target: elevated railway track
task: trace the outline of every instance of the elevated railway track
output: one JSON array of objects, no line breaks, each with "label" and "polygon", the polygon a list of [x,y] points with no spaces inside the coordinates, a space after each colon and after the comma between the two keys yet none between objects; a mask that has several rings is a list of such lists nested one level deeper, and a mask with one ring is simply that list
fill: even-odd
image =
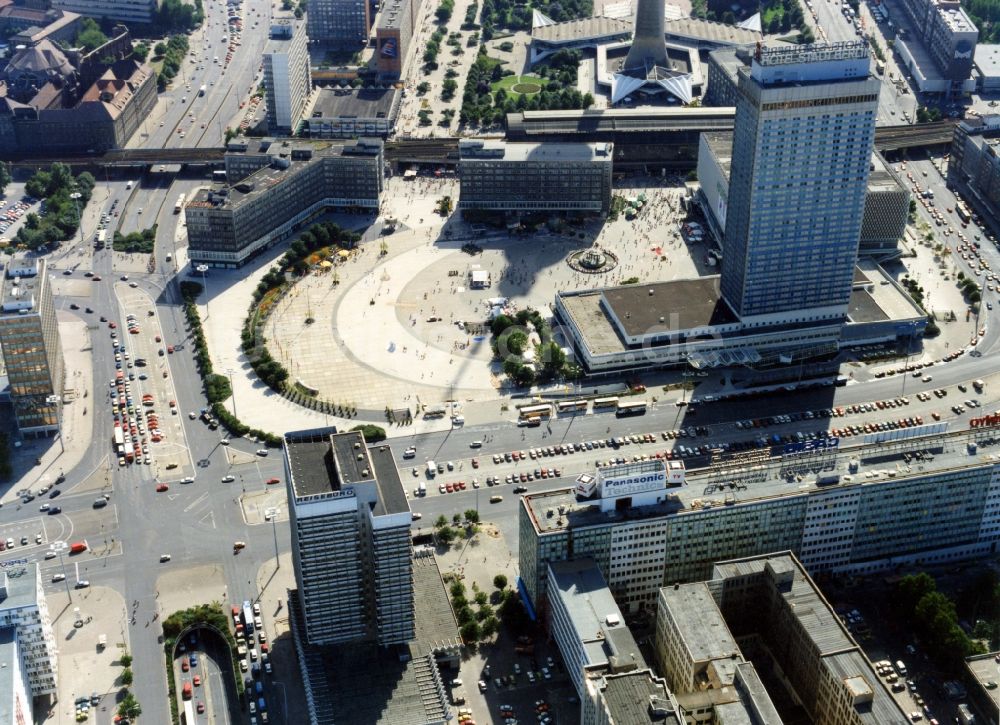
[{"label": "elevated railway track", "polygon": [[[641,122],[607,119],[600,123],[582,117],[576,120],[564,116],[548,120],[538,117],[511,128],[507,136],[512,140],[535,141],[571,141],[606,140],[615,142],[615,163],[629,166],[656,163],[687,168],[697,156],[697,140],[702,132],[732,130],[732,122],[719,114],[697,120],[689,118],[678,120],[667,117]],[[15,156],[7,160],[15,169],[30,170],[46,167],[57,160],[75,167],[118,169],[141,169],[157,166],[212,167],[221,168],[224,164],[224,147],[202,148],[118,149],[100,153],[49,157],[41,155]],[[425,164],[455,165],[458,160],[458,137],[439,139],[394,139],[386,142],[385,150],[386,160],[394,165]],[[883,126],[876,129],[875,144],[884,153],[911,148],[950,144],[955,123],[943,121],[918,125]]]}]

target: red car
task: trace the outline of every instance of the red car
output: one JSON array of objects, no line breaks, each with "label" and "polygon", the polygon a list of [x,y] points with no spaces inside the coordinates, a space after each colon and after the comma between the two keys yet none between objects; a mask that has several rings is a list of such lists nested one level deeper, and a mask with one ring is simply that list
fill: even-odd
[{"label": "red car", "polygon": [[109,322],[109,328],[112,329],[116,329],[117,326],[115,322]]},{"label": "red car", "polygon": [[201,679],[199,675],[195,675],[193,679],[193,683],[196,687],[201,685]]},{"label": "red car", "polygon": [[156,486],[156,492],[165,492],[169,490],[169,486],[165,483],[161,483]]},{"label": "red car", "polygon": [[160,336],[158,334],[155,338],[155,341],[158,343],[162,341]]},{"label": "red car", "polygon": [[168,346],[167,348],[167,352],[171,355],[174,351],[174,347],[172,346]]},{"label": "red car", "polygon": [[275,477],[272,477],[266,481],[266,484],[271,485],[278,484],[280,483],[280,479]]},{"label": "red car", "polygon": [[202,714],[205,712],[205,706],[203,702],[198,702],[197,707],[197,713]]},{"label": "red car", "polygon": [[184,659],[181,664],[181,668],[183,672],[188,672],[190,668],[187,659]]}]

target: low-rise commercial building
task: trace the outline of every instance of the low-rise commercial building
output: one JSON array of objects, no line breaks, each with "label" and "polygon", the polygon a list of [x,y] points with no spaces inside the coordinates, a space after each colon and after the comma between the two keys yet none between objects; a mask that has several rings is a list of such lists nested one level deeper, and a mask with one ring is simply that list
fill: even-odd
[{"label": "low-rise commercial building", "polygon": [[306,640],[312,646],[364,640],[386,645],[406,643],[414,637],[414,601],[412,547],[410,537],[411,513],[388,445],[369,449],[360,432],[337,433],[332,427],[285,434],[285,470],[290,506],[293,563]]},{"label": "low-rise commercial building", "polygon": [[158,0],[52,0],[51,4],[54,8],[70,11],[93,18],[105,18],[140,25],[145,25],[154,23],[159,6]]},{"label": "low-rise commercial building", "polygon": [[306,111],[301,133],[303,137],[318,139],[346,139],[363,137],[386,138],[394,131],[402,98],[401,91],[395,88],[333,88],[316,88],[310,98],[311,104]]},{"label": "low-rise commercial building", "polygon": [[240,266],[255,255],[281,241],[316,217],[331,209],[375,212],[378,208],[383,185],[383,142],[376,138],[342,143],[236,139],[228,145],[226,157],[227,185],[200,189],[185,208],[189,246],[189,259],[194,263],[231,267]]},{"label": "low-rise commercial building", "polygon": [[619,606],[627,612],[653,608],[661,586],[708,579],[715,561],[791,549],[809,572],[875,572],[907,564],[933,564],[992,554],[1000,539],[1000,465],[987,457],[997,439],[994,418],[985,418],[972,430],[949,434],[939,425],[917,429],[900,441],[877,437],[838,453],[837,438],[804,450],[794,446],[727,455],[710,468],[686,474],[685,483],[668,485],[668,478],[636,473],[608,491],[615,501],[580,498],[574,488],[524,495],[519,508],[519,571],[526,591],[537,609],[545,607],[549,563],[591,556],[604,575]]},{"label": "low-rise commercial building", "polygon": [[6,369],[17,427],[21,435],[48,435],[58,432],[65,374],[63,358],[50,280],[46,273],[47,265],[44,259],[11,258],[7,263],[0,284],[0,348]]},{"label": "low-rise commercial building", "polygon": [[782,721],[752,661],[784,672],[785,684],[813,722],[871,725],[903,725],[910,720],[887,689],[860,647],[856,643],[793,554],[786,552],[714,564],[709,581],[666,587],[659,591],[656,624],[656,651],[666,680],[684,711],[689,712],[708,704],[715,710],[734,706],[753,713],[750,722],[778,723]]},{"label": "low-rise commercial building", "polygon": [[81,15],[75,13],[52,8],[45,10],[23,5],[16,5],[8,0],[0,3],[0,31],[14,32],[9,36],[8,43],[15,48],[21,45],[31,46],[48,39],[54,42],[64,42],[69,46],[79,32]]},{"label": "low-rise commercial building", "polygon": [[553,212],[570,212],[607,215],[611,203],[613,147],[611,143],[517,143],[464,139],[459,142],[460,210],[503,212],[511,215]]},{"label": "low-rise commercial building", "polygon": [[294,18],[293,14],[287,13],[274,18],[271,23],[270,36],[263,53],[263,66],[266,110],[269,133],[291,134],[296,131],[312,88],[305,22]]},{"label": "low-rise commercial building", "polygon": [[1000,230],[1000,152],[1000,115],[991,115],[963,121],[956,126],[951,147],[951,158],[948,165],[948,185],[955,189],[992,228],[995,232]]},{"label": "low-rise commercial building", "polygon": [[157,98],[155,74],[150,67],[131,58],[131,41],[127,29],[118,25],[115,37],[86,55],[73,51],[64,51],[47,38],[19,50],[0,73],[0,153],[43,151],[47,152],[100,151],[123,147],[151,113]]},{"label": "low-rise commercial building", "polygon": [[[0,631],[12,630],[17,643],[18,665],[19,673],[11,675],[25,684],[12,683],[12,688],[15,692],[22,687],[26,690],[28,700],[56,692],[58,670],[57,647],[43,587],[40,568],[37,563],[30,563],[25,559],[6,561],[5,566],[0,572]],[[0,686],[0,693],[7,693],[7,689]],[[18,722],[16,719],[3,722]]]}]

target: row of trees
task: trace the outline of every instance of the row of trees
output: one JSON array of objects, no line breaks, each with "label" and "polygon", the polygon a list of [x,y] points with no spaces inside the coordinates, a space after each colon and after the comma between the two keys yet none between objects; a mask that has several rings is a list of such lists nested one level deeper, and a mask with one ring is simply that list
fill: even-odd
[{"label": "row of trees", "polygon": [[[45,216],[31,212],[25,218],[25,223],[16,236],[16,241],[32,249],[37,249],[47,244],[55,245],[72,237],[79,228],[80,216],[91,196],[95,182],[94,177],[87,171],[74,177],[69,167],[65,164],[55,163],[46,171],[38,171],[27,182],[25,188],[27,194],[36,198],[44,198]],[[81,196],[75,200],[70,196],[78,192]]]},{"label": "row of trees", "polygon": [[299,276],[306,273],[310,265],[309,259],[317,252],[332,245],[355,247],[361,236],[348,230],[342,230],[336,223],[324,222],[312,226],[291,243],[287,252],[262,278],[254,292],[249,313],[241,334],[243,350],[247,355],[254,371],[263,382],[279,393],[284,392],[289,376],[287,369],[268,352],[264,340],[258,338],[257,317],[258,308],[269,293],[288,284],[288,274]]},{"label": "row of trees", "polygon": [[181,67],[189,48],[188,38],[184,35],[173,35],[165,42],[158,42],[154,48],[154,59],[162,59],[162,68],[157,80],[159,92],[163,92],[168,84],[177,74]]},{"label": "row of trees", "polygon": [[210,404],[213,414],[228,431],[231,435],[238,436],[252,435],[272,447],[279,447],[282,441],[280,437],[266,431],[251,428],[243,423],[224,406],[223,402],[232,395],[232,388],[228,377],[214,373],[205,335],[195,301],[202,291],[202,285],[196,282],[186,281],[179,284],[186,318],[195,348],[195,358],[196,366],[203,383],[207,400]]}]

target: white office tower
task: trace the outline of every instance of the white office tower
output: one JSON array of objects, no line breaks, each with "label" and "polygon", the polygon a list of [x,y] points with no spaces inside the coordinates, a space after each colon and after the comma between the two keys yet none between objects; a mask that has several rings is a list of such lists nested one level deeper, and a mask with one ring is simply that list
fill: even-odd
[{"label": "white office tower", "polygon": [[414,637],[414,601],[411,533],[411,513],[388,445],[368,449],[360,432],[336,433],[334,428],[290,432],[285,435],[285,465],[290,511],[293,563],[308,644],[321,645],[360,640],[375,641],[383,645],[405,643]]},{"label": "white office tower", "polygon": [[268,132],[272,134],[293,134],[302,117],[304,107],[311,91],[311,78],[305,21],[296,19],[289,13],[287,16],[275,17],[271,24],[270,37],[263,52],[263,66]]}]

